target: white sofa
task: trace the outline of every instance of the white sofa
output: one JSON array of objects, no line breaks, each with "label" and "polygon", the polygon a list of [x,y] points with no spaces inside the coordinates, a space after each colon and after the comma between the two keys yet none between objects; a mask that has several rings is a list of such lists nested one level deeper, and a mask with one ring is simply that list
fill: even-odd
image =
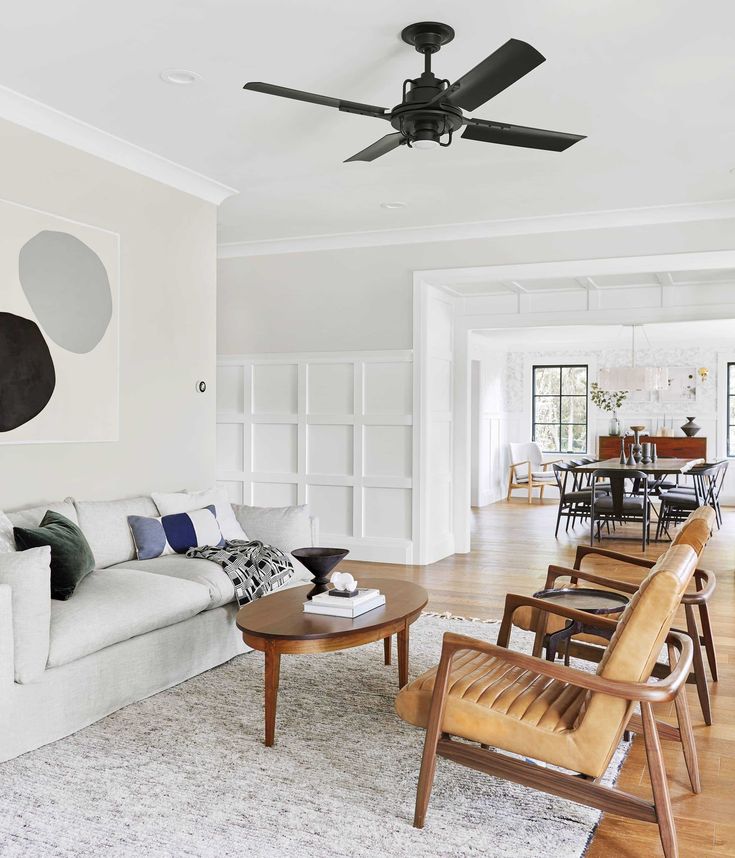
[{"label": "white sofa", "polygon": [[[81,581],[69,601],[50,600],[51,612],[47,667],[34,681],[16,681],[11,587],[0,584],[0,762],[70,734],[128,704],[164,690],[247,651],[234,622],[236,608],[232,583],[218,564],[175,554],[138,562],[126,518],[132,514],[157,516],[159,512],[150,496],[106,502],[79,502],[68,499],[7,514],[14,525],[36,527],[48,508],[56,510],[79,525],[95,554],[96,569]],[[318,524],[305,507],[274,509],[233,507],[250,539],[260,539],[289,552],[300,545],[317,545]],[[295,562],[298,571],[288,586],[296,586],[310,579],[305,569]]]}]

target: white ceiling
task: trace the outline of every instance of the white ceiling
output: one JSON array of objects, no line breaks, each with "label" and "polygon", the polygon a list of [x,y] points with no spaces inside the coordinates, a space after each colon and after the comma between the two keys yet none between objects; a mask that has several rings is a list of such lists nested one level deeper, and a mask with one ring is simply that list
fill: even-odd
[{"label": "white ceiling", "polygon": [[[0,83],[238,189],[241,194],[226,201],[221,208],[221,239],[225,242],[477,221],[724,199],[735,196],[735,136],[732,60],[735,5],[731,0],[710,0],[704,5],[684,0],[498,0],[489,4],[470,0],[374,0],[370,4],[329,0],[135,0],[115,4],[89,0],[26,0],[8,5],[0,32]],[[486,118],[589,135],[565,153],[536,152],[457,139],[451,148],[426,153],[401,149],[372,164],[341,163],[387,131],[381,121],[240,90],[246,80],[260,80],[390,107],[399,102],[402,79],[420,72],[421,57],[398,39],[401,28],[415,20],[445,20],[456,28],[457,38],[435,58],[435,71],[454,80],[512,36],[531,42],[548,61],[474,114]],[[161,82],[159,72],[170,67],[190,68],[203,76],[194,86],[181,88]],[[396,199],[408,203],[405,209],[387,211],[378,204]]]},{"label": "white ceiling", "polygon": [[[632,330],[630,325],[574,325],[540,327],[492,329],[475,332],[482,342],[494,350],[505,351],[519,351],[553,349],[569,351],[586,348],[631,348]],[[728,319],[649,324],[636,326],[636,350],[641,351],[651,348],[698,346],[710,347],[720,343],[732,343],[735,332],[735,320]]]},{"label": "white ceiling", "polygon": [[705,286],[710,284],[735,283],[735,269],[729,268],[722,269],[645,272],[637,272],[622,274],[607,274],[577,277],[521,278],[509,280],[452,284],[448,289],[460,295],[492,295],[513,293],[564,292],[592,291],[608,289],[631,288],[642,286],[658,286],[666,288],[674,286]]}]

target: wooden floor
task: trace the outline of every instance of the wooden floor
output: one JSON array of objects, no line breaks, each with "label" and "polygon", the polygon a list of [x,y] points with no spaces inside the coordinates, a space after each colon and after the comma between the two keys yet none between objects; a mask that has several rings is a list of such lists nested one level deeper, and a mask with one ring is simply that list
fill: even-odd
[{"label": "wooden floor", "polygon": [[[571,564],[577,544],[587,539],[583,527],[554,539],[555,501],[529,504],[520,498],[474,511],[472,551],[423,567],[345,562],[342,567],[356,575],[365,569],[414,581],[424,586],[430,594],[429,609],[464,616],[500,619],[506,592],[530,594],[542,586],[549,563]],[[720,682],[711,685],[714,724],[710,727],[705,726],[693,686],[687,686],[699,754],[703,791],[699,796],[689,792],[686,770],[678,745],[664,743],[667,768],[682,858],[709,858],[735,855],[735,509],[725,510],[725,525],[711,540],[699,565],[715,570],[719,584],[711,607],[720,671]],[[662,855],[657,826],[606,815],[585,858],[637,858]],[[636,739],[618,782],[623,789],[651,799],[642,739]],[[603,546],[640,555],[640,543],[604,539]],[[666,550],[666,544],[652,544],[645,554],[653,559]],[[605,568],[623,578],[624,567],[609,565]],[[660,718],[672,721],[670,706],[658,712]]]}]

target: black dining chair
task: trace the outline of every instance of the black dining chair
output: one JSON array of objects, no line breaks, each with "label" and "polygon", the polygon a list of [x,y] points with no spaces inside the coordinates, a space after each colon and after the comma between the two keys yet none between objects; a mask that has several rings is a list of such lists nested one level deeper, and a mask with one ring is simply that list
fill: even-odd
[{"label": "black dining chair", "polygon": [[[650,539],[651,506],[648,490],[648,476],[645,472],[633,470],[623,471],[612,469],[597,469],[592,474],[591,486],[592,494],[590,505],[590,545],[594,544],[596,526],[598,541],[602,538],[601,530],[604,523],[608,525],[618,522],[622,524],[632,521],[640,521],[642,526],[642,547],[644,551]],[[626,491],[626,480],[633,480],[638,486],[638,494]],[[603,480],[609,483],[609,494],[598,493],[598,486]],[[615,537],[624,539],[628,537]]]},{"label": "black dining chair", "polygon": [[562,516],[567,519],[565,530],[567,533],[570,525],[574,527],[578,518],[583,522],[589,515],[592,490],[588,488],[581,488],[579,478],[585,475],[577,473],[573,470],[578,463],[574,462],[553,463],[554,474],[559,491],[559,504],[554,538],[558,537],[558,530]]},{"label": "black dining chair", "polygon": [[729,462],[725,461],[720,463],[707,464],[694,467],[687,472],[687,476],[692,478],[692,486],[680,486],[661,493],[659,517],[656,533],[657,540],[664,532],[669,535],[669,526],[682,522],[694,510],[704,505],[712,506],[715,512],[718,528],[721,524],[721,512],[719,506],[719,494]]}]

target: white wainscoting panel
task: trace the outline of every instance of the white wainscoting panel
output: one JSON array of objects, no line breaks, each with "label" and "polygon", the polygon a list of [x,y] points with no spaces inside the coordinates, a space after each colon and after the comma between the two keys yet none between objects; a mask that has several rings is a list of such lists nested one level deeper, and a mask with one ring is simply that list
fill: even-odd
[{"label": "white wainscoting panel", "polygon": [[[226,488],[233,502],[269,507],[308,503],[320,522],[320,542],[349,548],[353,559],[410,564],[413,558],[413,359],[410,351],[382,352],[226,356],[218,359],[217,390],[218,483]],[[445,473],[451,466],[450,439],[445,435],[438,443]],[[447,368],[441,367],[440,391],[448,381]]]}]

